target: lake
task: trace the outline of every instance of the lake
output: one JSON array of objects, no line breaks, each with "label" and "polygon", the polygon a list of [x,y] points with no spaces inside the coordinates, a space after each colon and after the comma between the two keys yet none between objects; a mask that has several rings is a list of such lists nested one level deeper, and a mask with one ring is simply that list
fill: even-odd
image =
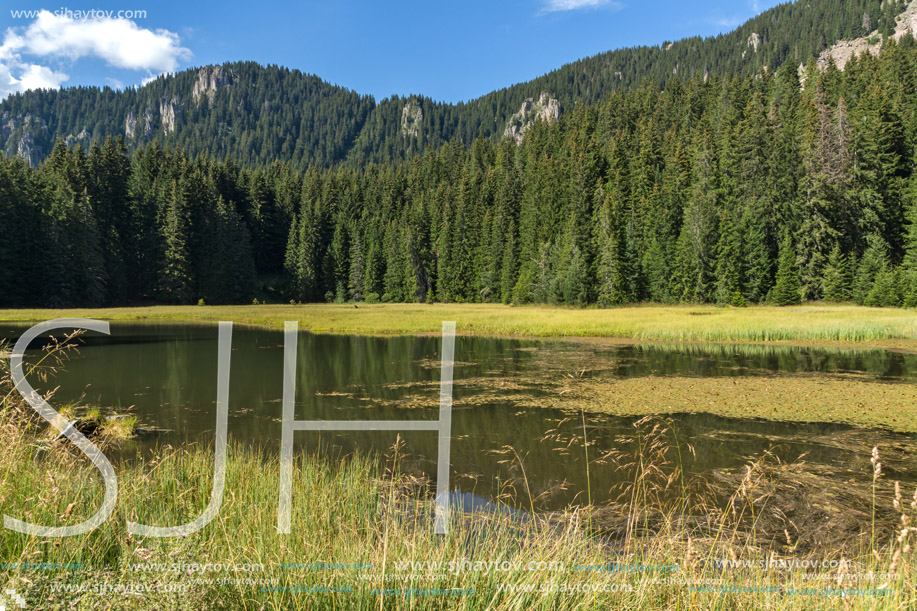
[{"label": "lake", "polygon": [[[587,488],[583,434],[589,439],[589,494],[597,505],[614,499],[631,474],[614,463],[607,453],[633,445],[636,418],[564,411],[562,389],[568,379],[585,376],[595,380],[692,375],[728,381],[737,376],[803,376],[867,379],[889,384],[913,384],[917,378],[917,355],[880,350],[848,351],[784,347],[693,345],[627,345],[594,341],[546,341],[461,337],[456,340],[451,483],[467,504],[485,505],[498,498],[519,508],[551,511],[586,502]],[[217,326],[112,322],[110,337],[87,332],[78,351],[50,384],[31,383],[40,390],[59,384],[52,406],[74,402],[136,415],[143,426],[163,429],[121,449],[121,459],[170,444],[212,441],[215,423]],[[300,333],[295,418],[322,420],[436,419],[438,414],[440,337],[434,336],[365,337]],[[845,486],[847,481],[867,482],[870,476],[869,451],[877,443],[888,449],[885,477],[909,483],[917,480],[917,442],[913,435],[833,424],[813,424],[725,418],[698,413],[671,415],[670,438],[686,445],[678,457],[687,475],[723,479],[740,472],[747,461],[769,451],[783,464],[802,459],[830,485]],[[283,332],[237,326],[233,332],[229,416],[229,438],[269,453],[280,453]],[[390,453],[397,432],[296,432],[296,448],[336,456],[356,451]],[[401,433],[405,468],[419,475],[436,476],[436,433],[416,431]],[[0,337],[15,339],[27,325],[0,325]]]}]

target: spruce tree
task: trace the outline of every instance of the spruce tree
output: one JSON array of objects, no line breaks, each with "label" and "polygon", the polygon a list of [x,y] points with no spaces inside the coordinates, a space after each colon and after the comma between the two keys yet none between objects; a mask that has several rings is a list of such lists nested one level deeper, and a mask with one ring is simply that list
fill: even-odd
[{"label": "spruce tree", "polygon": [[401,237],[400,232],[393,220],[385,229],[383,244],[383,255],[385,262],[385,270],[382,283],[383,288],[382,301],[389,302],[404,302],[408,298],[403,294],[404,278],[406,271],[403,266],[405,262],[402,255]]},{"label": "spruce tree", "polygon": [[363,300],[366,291],[365,286],[365,257],[363,253],[361,235],[357,230],[352,233],[351,249],[349,258],[350,264],[348,279],[348,295],[351,300],[359,302]]},{"label": "spruce tree", "polygon": [[917,174],[911,176],[910,184],[907,194],[907,226],[904,244],[904,255],[902,263],[902,280],[904,287],[905,297],[902,304],[908,307],[917,307]]},{"label": "spruce tree", "polygon": [[510,302],[512,298],[512,290],[515,283],[516,267],[516,247],[515,224],[515,220],[511,220],[507,229],[501,263],[501,277],[500,282],[501,292],[500,299],[502,303],[506,304]]},{"label": "spruce tree", "polygon": [[849,257],[841,251],[840,246],[836,244],[828,258],[823,277],[823,293],[825,301],[844,302],[851,301],[854,276],[852,264]]},{"label": "spruce tree", "polygon": [[891,269],[887,268],[879,272],[873,285],[869,292],[864,299],[864,305],[876,307],[897,307],[901,305],[904,299],[901,279],[900,268]]},{"label": "spruce tree", "polygon": [[773,293],[774,304],[782,306],[797,305],[802,301],[798,266],[796,262],[796,252],[791,240],[788,236],[781,246],[775,287]]},{"label": "spruce tree", "polygon": [[164,247],[163,259],[160,268],[158,290],[160,297],[165,301],[175,303],[189,303],[192,298],[193,281],[191,273],[191,263],[189,259],[190,221],[187,201],[181,185],[174,183],[161,230]]},{"label": "spruce tree", "polygon": [[855,278],[853,293],[853,298],[857,304],[864,304],[878,278],[888,269],[888,263],[887,246],[882,237],[876,234],[871,234],[867,240],[868,246],[859,261]]},{"label": "spruce tree", "polygon": [[597,296],[598,304],[604,307],[625,303],[631,300],[629,281],[630,274],[627,269],[627,259],[623,233],[619,226],[619,220],[614,204],[617,193],[604,196],[597,218],[598,221],[595,226],[595,237]]},{"label": "spruce tree", "polygon": [[735,229],[728,212],[727,212],[719,228],[720,239],[717,248],[716,283],[716,301],[721,304],[731,303],[736,293],[741,294],[741,248],[738,242]]}]

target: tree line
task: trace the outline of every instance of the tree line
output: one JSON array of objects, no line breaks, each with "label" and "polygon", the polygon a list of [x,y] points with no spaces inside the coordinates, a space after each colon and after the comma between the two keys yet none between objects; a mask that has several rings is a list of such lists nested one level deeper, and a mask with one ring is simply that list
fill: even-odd
[{"label": "tree line", "polygon": [[671,79],[663,89],[649,82],[633,90],[616,92],[595,105],[578,105],[555,123],[537,122],[520,145],[478,137],[469,147],[456,140],[404,162],[300,171],[281,161],[253,169],[153,142],[129,155],[123,141],[110,138],[85,150],[59,142],[37,170],[10,156],[0,160],[0,291],[3,306],[96,306],[133,303],[219,303],[347,301],[545,303],[606,306],[644,301],[733,304],[826,300],[884,306],[917,306],[917,54],[912,37],[887,42],[880,57],[866,55],[839,69],[818,70],[812,61],[801,77],[794,62],[746,77]]}]

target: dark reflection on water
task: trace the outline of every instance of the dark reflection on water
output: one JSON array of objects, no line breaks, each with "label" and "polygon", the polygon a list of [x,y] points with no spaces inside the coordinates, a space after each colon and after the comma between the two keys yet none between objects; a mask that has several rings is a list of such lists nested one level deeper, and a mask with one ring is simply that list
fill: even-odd
[{"label": "dark reflection on water", "polygon": [[[731,376],[800,373],[862,377],[886,381],[913,382],[917,368],[917,356],[878,350],[855,352],[778,347],[694,346],[623,346],[462,337],[457,339],[452,450],[452,482],[467,504],[485,504],[515,486],[514,505],[530,507],[518,461],[507,461],[509,446],[523,458],[529,488],[540,509],[560,509],[574,502],[585,502],[586,474],[582,442],[566,443],[571,437],[582,438],[582,421],[559,410],[532,406],[553,393],[562,377],[586,368],[590,376],[609,378],[656,375]],[[136,444],[144,451],[155,451],[155,445],[212,440],[215,417],[217,326],[114,323],[109,337],[88,333],[80,352],[52,382],[60,387],[52,403],[59,406],[72,401],[131,411],[145,425],[169,430]],[[394,337],[328,336],[303,333],[298,346],[297,419],[436,419],[438,411],[439,337]],[[728,419],[700,414],[671,417],[677,439],[693,444],[695,456],[684,453],[686,471],[696,474],[734,468],[772,448],[781,460],[791,462],[805,454],[806,462],[829,467],[838,482],[869,477],[869,449],[880,442],[899,448],[898,454],[885,461],[888,478],[917,482],[915,437],[828,424],[807,424]],[[279,452],[281,430],[282,332],[236,327],[233,335],[229,434],[239,441]],[[299,449],[322,447],[334,454],[358,450],[386,452],[395,441],[395,432],[295,433]],[[634,418],[586,415],[591,459],[615,447],[615,438],[632,433]],[[435,471],[436,435],[430,432],[402,432],[407,469],[432,476]],[[607,465],[592,464],[590,473],[593,502],[607,501],[624,474]],[[16,338],[25,326],[0,327],[0,337]],[[559,436],[546,438],[546,432],[559,427]]]},{"label": "dark reflection on water", "polygon": [[617,375],[625,377],[652,375],[690,375],[708,377],[731,376],[768,375],[780,373],[857,374],[880,380],[917,380],[917,355],[883,350],[863,350],[851,351],[780,346],[746,345],[691,345],[649,345],[613,347],[609,349],[595,348],[594,354],[607,358],[613,357],[616,363],[612,371]]}]

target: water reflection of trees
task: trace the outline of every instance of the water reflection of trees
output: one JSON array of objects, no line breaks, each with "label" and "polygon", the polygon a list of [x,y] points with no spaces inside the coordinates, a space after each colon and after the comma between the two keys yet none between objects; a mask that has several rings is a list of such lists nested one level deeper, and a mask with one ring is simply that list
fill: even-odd
[{"label": "water reflection of trees", "polygon": [[699,344],[653,344],[616,347],[606,350],[598,350],[597,354],[607,354],[615,359],[615,373],[624,376],[660,375],[734,376],[779,373],[823,373],[834,374],[855,373],[888,379],[917,377],[917,355],[884,350],[848,350],[829,348],[807,348],[794,346]]}]

